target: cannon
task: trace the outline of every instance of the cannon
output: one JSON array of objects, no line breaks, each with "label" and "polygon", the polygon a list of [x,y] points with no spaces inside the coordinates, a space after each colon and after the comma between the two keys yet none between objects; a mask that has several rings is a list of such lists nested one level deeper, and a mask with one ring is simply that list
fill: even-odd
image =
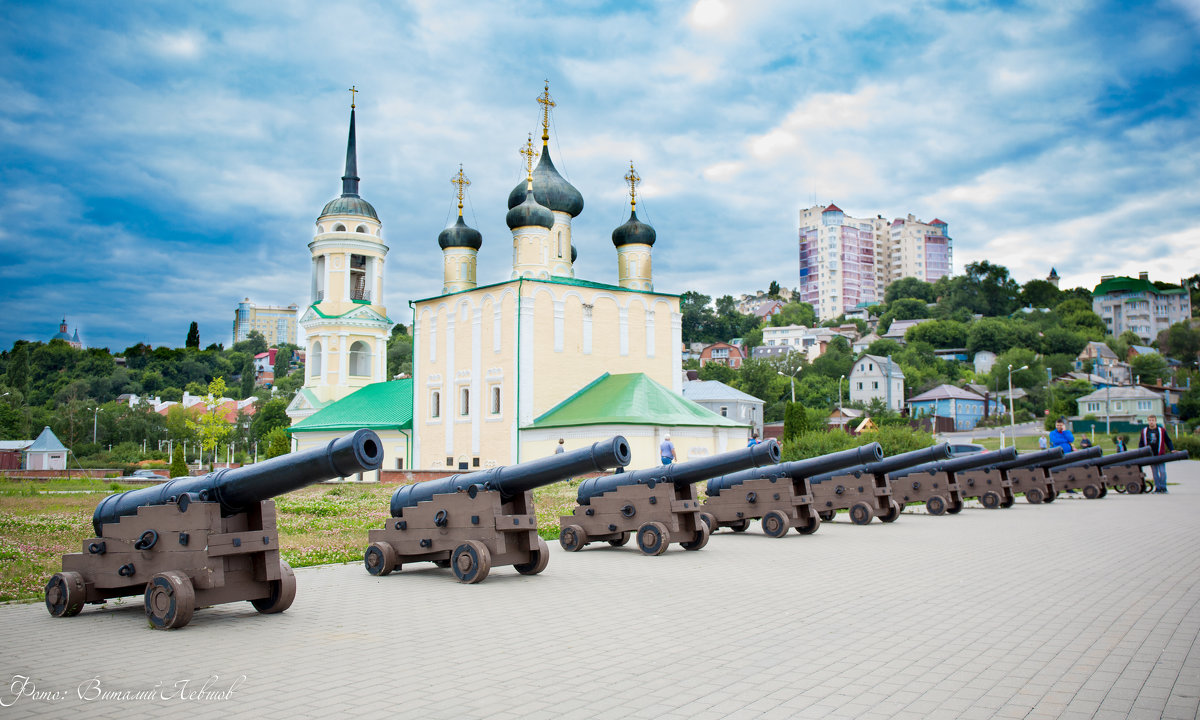
[{"label": "cannon", "polygon": [[694,460],[589,479],[580,484],[573,515],[560,517],[560,544],[567,551],[577,551],[593,542],[606,542],[615,547],[624,546],[635,532],[637,546],[645,555],[661,555],[671,542],[678,542],[685,550],[699,550],[707,544],[710,533],[709,525],[703,521],[695,483],[748,468],[778,463],[780,456],[779,444],[770,439],[763,443]]},{"label": "cannon", "polygon": [[590,446],[526,462],[407,485],[396,490],[391,499],[390,518],[382,529],[370,530],[364,557],[365,568],[370,574],[384,577],[408,563],[427,562],[452,569],[459,581],[470,584],[485,580],[493,566],[513,565],[519,574],[536,575],[546,568],[549,558],[548,546],[538,534],[532,489],[587,473],[626,466],[630,460],[630,447],[625,437],[617,436]]},{"label": "cannon", "polygon": [[1148,456],[1153,452],[1151,448],[1145,447],[1111,455],[1094,457],[1051,467],[1050,472],[1057,492],[1081,490],[1085,498],[1096,499],[1106,496],[1107,486],[1101,474],[1102,468],[1121,462],[1134,460]]},{"label": "cannon", "polygon": [[814,476],[810,478],[814,504],[822,521],[831,521],[839,510],[848,509],[852,523],[862,525],[868,524],[874,516],[889,524],[898,518],[902,508],[892,497],[892,486],[888,479],[890,473],[925,463],[949,459],[949,443],[941,443],[930,447],[889,457],[879,461]]},{"label": "cannon", "polygon": [[977,498],[985,509],[1010,508],[1016,501],[1009,472],[1015,468],[1028,467],[1061,457],[1063,453],[1062,448],[1057,447],[1047,450],[1030,453],[988,466],[960,471],[955,473],[960,495],[964,501]]},{"label": "cannon", "polygon": [[280,556],[273,497],[325,480],[377,469],[382,465],[383,447],[375,431],[362,429],[325,445],[235,469],[220,469],[204,476],[176,478],[162,484],[109,496],[99,503],[92,518],[97,537],[84,541],[83,552],[63,555],[62,572],[53,575],[46,586],[45,603],[52,617],[76,616],[85,604],[142,593],[149,626],[160,629],[180,628],[189,622],[196,607],[247,600],[262,614],[286,611],[295,597],[296,585],[292,570]]},{"label": "cannon", "polygon": [[701,517],[713,533],[722,527],[729,527],[735,532],[745,532],[751,520],[759,519],[763,532],[770,537],[783,537],[791,527],[801,534],[811,534],[819,528],[821,521],[813,505],[811,488],[807,479],[814,475],[882,460],[882,451],[878,442],[813,458],[746,470],[709,479],[706,488],[707,498],[702,508]]},{"label": "cannon", "polygon": [[[1062,454],[1056,458],[1047,456],[1047,459],[1028,465],[1015,465],[1010,468],[1003,468],[1011,484],[1011,488],[1014,494],[1023,494],[1030,504],[1052,503],[1058,495],[1054,479],[1051,474],[1051,468],[1099,456],[1103,453],[1099,447],[1088,448]],[[1047,450],[1048,454],[1054,450]]]},{"label": "cannon", "polygon": [[[956,514],[963,509],[964,501],[962,475],[971,471],[986,472],[996,464],[1013,459],[1016,455],[1015,447],[933,462],[902,469],[889,474],[893,498],[902,508],[911,503],[923,503],[930,515]],[[985,507],[999,507],[1004,500],[1003,487],[996,481],[996,487],[970,496],[982,497],[981,501]],[[994,479],[999,481],[999,472]]]},{"label": "cannon", "polygon": [[1153,481],[1145,477],[1144,467],[1176,461],[1189,459],[1189,453],[1185,449],[1160,455],[1146,455],[1139,458],[1115,462],[1101,467],[1101,475],[1106,487],[1113,487],[1118,493],[1137,494],[1152,492],[1153,487]]}]

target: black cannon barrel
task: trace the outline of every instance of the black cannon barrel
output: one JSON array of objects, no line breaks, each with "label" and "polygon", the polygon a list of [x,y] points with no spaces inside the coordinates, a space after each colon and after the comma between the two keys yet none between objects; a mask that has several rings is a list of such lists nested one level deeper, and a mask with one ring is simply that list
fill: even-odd
[{"label": "black cannon barrel", "polygon": [[1085,466],[1100,467],[1104,467],[1125,461],[1132,460],[1148,456],[1153,454],[1153,450],[1149,446],[1128,451],[1105,456],[1098,456],[1089,458],[1059,466],[1055,469],[1061,469],[1071,467],[1081,467]]},{"label": "black cannon barrel", "polygon": [[1190,459],[1189,451],[1185,450],[1178,450],[1160,455],[1152,455],[1120,462],[1114,463],[1114,465],[1123,466],[1135,465],[1142,466],[1158,465],[1163,463]]},{"label": "black cannon barrel", "polygon": [[399,488],[392,496],[390,508],[393,517],[400,516],[404,508],[416,506],[419,502],[431,499],[434,495],[450,493],[478,486],[483,489],[499,491],[502,498],[507,500],[529,490],[573,477],[579,474],[627,466],[632,456],[628,442],[623,436],[618,435],[609,440],[597,442],[587,447],[513,465],[498,467],[479,472],[458,474],[444,478],[416,483]]},{"label": "black cannon barrel", "polygon": [[752,467],[777,464],[780,458],[780,448],[776,440],[769,439],[764,442],[743,448],[689,461],[589,479],[580,484],[577,494],[577,503],[587,506],[592,498],[623,486],[656,482],[670,482],[681,486]]},{"label": "black cannon barrel", "polygon": [[186,496],[189,500],[214,501],[220,503],[223,515],[228,516],[244,510],[258,502],[325,480],[380,468],[383,461],[383,446],[377,434],[370,429],[361,429],[351,434],[331,441],[327,445],[272,458],[255,464],[232,469],[220,469],[203,476],[177,478],[161,484],[120,493],[105,498],[98,505],[93,516],[93,527],[100,536],[102,524],[116,522],[122,517],[135,514],[139,507],[179,502]]},{"label": "black cannon barrel", "polygon": [[1041,464],[1041,468],[1050,469],[1060,467],[1064,465],[1076,463],[1080,461],[1102,456],[1102,450],[1097,446],[1064,453],[1059,459],[1046,462]]},{"label": "black cannon barrel", "polygon": [[1011,447],[995,451],[979,453],[928,463],[906,468],[890,474],[889,477],[898,478],[911,473],[928,472],[957,472],[994,466],[1001,462],[1010,461],[1016,457],[1017,453],[1016,448]]},{"label": "black cannon barrel", "polygon": [[848,467],[881,461],[883,457],[881,446],[876,441],[859,447],[802,460],[792,461],[773,466],[745,470],[709,479],[706,488],[707,495],[711,497],[718,496],[721,491],[760,477],[789,477],[793,479],[799,479]]},{"label": "black cannon barrel", "polygon": [[892,456],[879,461],[857,466],[845,468],[839,471],[817,475],[810,478],[810,482],[816,484],[830,479],[838,474],[846,472],[857,472],[863,474],[888,474],[909,467],[950,458],[950,444],[944,442],[929,447]]},{"label": "black cannon barrel", "polygon": [[1061,458],[1065,451],[1060,447],[1055,447],[1050,449],[1018,455],[1014,460],[998,464],[996,468],[1002,470],[1008,470],[1034,466]]}]

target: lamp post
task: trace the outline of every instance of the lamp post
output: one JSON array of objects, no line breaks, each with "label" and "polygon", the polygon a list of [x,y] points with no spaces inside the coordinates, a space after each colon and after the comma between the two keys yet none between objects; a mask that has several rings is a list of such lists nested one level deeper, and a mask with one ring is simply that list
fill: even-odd
[{"label": "lamp post", "polygon": [[838,404],[839,410],[843,410],[843,404],[842,383],[846,376],[843,374],[839,379],[839,402]]},{"label": "lamp post", "polygon": [[93,408],[94,412],[93,435],[93,444],[97,443],[97,434],[98,412],[98,407]]},{"label": "lamp post", "polygon": [[[1107,371],[1104,376],[1105,380],[1106,400],[1105,404],[1106,424],[1106,434],[1111,434],[1110,414],[1111,412],[1111,367],[1106,367]],[[1103,362],[1102,367],[1110,365],[1107,362]]]},{"label": "lamp post", "polygon": [[777,374],[782,376],[789,377],[790,381],[791,395],[791,402],[795,404],[795,393],[794,388],[795,374],[799,372],[801,368],[797,368],[792,374],[784,373],[781,371],[777,371]]},{"label": "lamp post", "polygon": [[[1010,363],[1008,366],[1008,384],[1010,416],[1010,426],[1012,434],[1013,447],[1016,448],[1015,429],[1015,416],[1013,402],[1013,396],[1012,379],[1013,367]],[[1027,365],[1017,369],[1018,372],[1028,369]]]}]

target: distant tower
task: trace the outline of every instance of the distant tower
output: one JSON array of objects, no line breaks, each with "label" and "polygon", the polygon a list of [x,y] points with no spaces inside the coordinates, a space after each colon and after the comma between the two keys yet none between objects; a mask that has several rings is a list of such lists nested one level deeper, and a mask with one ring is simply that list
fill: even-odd
[{"label": "distant tower", "polygon": [[327,203],[317,220],[314,238],[308,246],[312,255],[311,301],[300,321],[307,338],[306,376],[305,387],[322,403],[335,402],[365,385],[386,380],[386,340],[391,324],[382,301],[384,263],[388,248],[381,240],[381,224],[372,205],[359,196],[356,153],[355,106],[352,100],[345,168],[341,195]]},{"label": "distant tower", "polygon": [[78,333],[77,327],[73,337],[68,331],[68,325],[64,316],[59,327],[59,332],[53,335],[51,339],[61,339],[75,349],[81,349],[82,345]]},{"label": "distant tower", "polygon": [[631,215],[628,221],[612,231],[612,240],[617,249],[618,257],[618,285],[627,289],[653,291],[651,250],[656,238],[656,232],[651,226],[638,220],[636,213],[636,187],[641,181],[631,161],[629,171],[624,177],[630,188]]},{"label": "distant tower", "polygon": [[[572,219],[582,212],[584,205],[582,194],[558,173],[551,159],[548,147],[549,133],[549,111],[555,104],[548,91],[548,80],[544,92],[537,100],[542,107],[542,147],[540,161],[532,173],[532,189],[539,202],[552,212],[553,223],[548,232],[547,255],[545,260],[546,276],[574,277],[571,229]],[[508,200],[508,207],[512,209],[522,203],[527,192],[526,183],[522,182],[513,189]],[[540,270],[532,275],[516,272],[515,267],[513,277],[524,276],[541,276]]]},{"label": "distant tower", "polygon": [[1056,269],[1052,267],[1049,275],[1046,279],[1056,288],[1059,288],[1059,283],[1060,279],[1058,273],[1057,275]]},{"label": "distant tower", "polygon": [[526,189],[520,202],[511,208],[506,215],[506,223],[513,233],[513,267],[512,278],[527,277],[546,279],[550,277],[549,261],[550,249],[550,233],[555,223],[555,213],[537,202],[533,176],[532,159],[534,154],[531,138],[525,148],[520,151],[526,158],[527,174]]},{"label": "distant tower", "polygon": [[444,255],[444,279],[443,294],[471,289],[477,286],[476,273],[477,253],[482,243],[481,233],[465,224],[463,217],[463,200],[465,189],[470,184],[460,164],[460,170],[450,181],[457,188],[458,210],[457,223],[443,230],[437,238]]}]

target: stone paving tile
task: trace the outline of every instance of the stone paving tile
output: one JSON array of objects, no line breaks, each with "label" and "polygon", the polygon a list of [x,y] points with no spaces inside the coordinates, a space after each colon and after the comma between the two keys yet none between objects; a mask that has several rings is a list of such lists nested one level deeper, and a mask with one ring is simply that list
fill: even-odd
[{"label": "stone paving tile", "polygon": [[[817,534],[774,540],[757,533],[718,533],[701,553],[673,550],[654,559],[632,549],[592,548],[569,555],[552,544],[548,571],[532,578],[498,567],[481,585],[461,586],[444,570],[416,566],[384,578],[369,577],[357,564],[299,569],[297,602],[283,615],[261,616],[244,602],[201,609],[187,628],[165,634],[147,630],[136,597],[66,619],[51,619],[40,604],[0,606],[0,699],[3,717],[158,718],[169,709],[196,717],[254,716],[266,720],[306,717],[485,718],[961,718],[1134,717],[1196,718],[1200,681],[1200,562],[1200,461],[1173,466],[1171,496],[1110,496],[990,511],[972,507],[951,518],[908,513],[891,525],[826,522]],[[106,689],[139,691],[187,680],[194,685],[215,674],[224,683],[246,676],[229,700],[180,702],[80,701],[76,688],[96,676]],[[62,691],[67,699],[13,698],[10,682],[24,674],[42,691]],[[1113,528],[1136,528],[1137,542]]]}]

